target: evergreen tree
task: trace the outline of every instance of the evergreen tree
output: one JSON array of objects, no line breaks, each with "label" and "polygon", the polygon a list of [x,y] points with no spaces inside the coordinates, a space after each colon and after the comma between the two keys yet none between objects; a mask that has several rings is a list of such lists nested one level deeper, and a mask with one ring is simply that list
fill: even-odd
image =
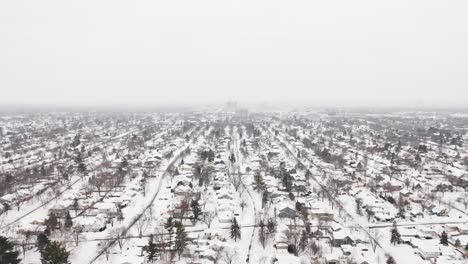
[{"label": "evergreen tree", "polygon": [[41,166],[40,173],[43,177],[45,177],[47,173],[46,168],[45,170],[45,165],[44,162]]},{"label": "evergreen tree", "polygon": [[358,198],[356,200],[356,211],[358,215],[362,215],[362,209],[361,211],[362,203],[362,199]]},{"label": "evergreen tree", "polygon": [[125,169],[127,168],[129,164],[128,163],[127,159],[124,157],[123,156],[122,161],[120,165],[120,168]]},{"label": "evergreen tree", "polygon": [[454,246],[458,248],[459,247],[461,246],[461,241],[458,239],[456,239]]},{"label": "evergreen tree", "polygon": [[19,251],[15,251],[14,248],[14,243],[10,242],[6,237],[0,236],[0,263],[5,264],[16,264],[20,263],[21,259],[19,259]]},{"label": "evergreen tree", "polygon": [[263,178],[260,172],[257,172],[254,177],[255,186],[256,190],[260,192],[261,191],[265,189],[266,187],[265,182],[264,184]]},{"label": "evergreen tree", "polygon": [[147,252],[148,255],[147,256],[148,261],[150,261],[151,263],[155,260],[156,254],[157,256],[158,250],[157,245],[155,244],[153,240],[153,236],[151,235],[149,240],[148,245],[147,245],[143,247],[143,251]]},{"label": "evergreen tree", "polygon": [[68,211],[67,214],[65,218],[65,222],[64,224],[65,228],[69,229],[70,228],[73,226],[73,222],[71,217]]},{"label": "evergreen tree", "polygon": [[394,244],[398,243],[399,245],[400,241],[400,235],[397,228],[396,223],[394,223],[394,225],[391,231],[391,243]]},{"label": "evergreen tree", "polygon": [[292,188],[292,177],[289,173],[285,172],[284,171],[282,181],[283,185],[288,192],[291,192]]},{"label": "evergreen tree", "polygon": [[301,236],[299,243],[299,249],[303,252],[305,251],[309,243],[308,236],[305,230],[303,230]]},{"label": "evergreen tree", "polygon": [[78,170],[79,172],[84,174],[85,173],[87,169],[85,164],[82,162],[81,161],[78,165]]},{"label": "evergreen tree", "polygon": [[276,223],[274,219],[269,219],[268,222],[267,226],[268,232],[272,235],[276,233]]},{"label": "evergreen tree", "polygon": [[236,241],[241,238],[241,232],[240,227],[238,223],[236,218],[234,217],[232,221],[231,228],[231,232],[230,230],[231,236],[231,238],[235,240]]},{"label": "evergreen tree", "polygon": [[266,191],[264,191],[262,195],[262,208],[263,208],[267,205],[269,197],[269,193]]},{"label": "evergreen tree", "polygon": [[182,222],[177,222],[175,223],[176,231],[175,244],[175,248],[178,253],[179,257],[179,259],[185,248],[187,243],[187,235],[185,231],[184,226],[180,223]]},{"label": "evergreen tree", "polygon": [[441,235],[440,244],[445,245],[447,246],[448,244],[448,236],[446,232],[444,230]]},{"label": "evergreen tree", "polygon": [[117,210],[117,221],[121,222],[122,220],[123,222],[124,218],[122,210],[119,208]]},{"label": "evergreen tree", "polygon": [[41,260],[42,264],[69,264],[69,252],[67,252],[65,248],[60,242],[56,241],[51,241],[53,242],[48,243],[45,248],[41,251]]},{"label": "evergreen tree", "polygon": [[260,220],[259,225],[259,239],[264,249],[266,242],[268,233],[267,232],[267,228],[266,228],[264,223],[263,220]]},{"label": "evergreen tree", "polygon": [[174,223],[172,217],[169,217],[164,225],[164,227],[167,231],[169,235],[169,239],[168,243],[170,246],[172,242],[172,238],[174,231]]},{"label": "evergreen tree", "polygon": [[72,147],[76,147],[81,143],[80,138],[80,134],[76,134],[78,135],[75,135],[72,145],[74,146]]},{"label": "evergreen tree", "polygon": [[193,213],[193,217],[195,221],[199,219],[199,215],[200,216],[202,212],[200,207],[199,202],[198,200],[192,200],[190,205]]},{"label": "evergreen tree", "polygon": [[74,159],[76,163],[77,164],[83,163],[81,162],[83,161],[81,152],[77,152],[76,157]]},{"label": "evergreen tree", "polygon": [[234,153],[231,153],[230,157],[229,158],[229,159],[231,163],[235,163],[236,161],[236,159]]},{"label": "evergreen tree", "polygon": [[58,229],[57,228],[59,223],[58,220],[57,216],[53,213],[51,213],[50,212],[49,217],[46,221],[46,223],[47,229],[52,230]]},{"label": "evergreen tree", "polygon": [[393,257],[392,256],[388,256],[386,263],[387,264],[396,264],[396,263]]},{"label": "evergreen tree", "polygon": [[468,241],[467,244],[465,246],[464,250],[467,251],[468,251]]},{"label": "evergreen tree", "polygon": [[45,233],[41,233],[37,235],[36,246],[37,247],[39,252],[43,250],[47,245],[49,242],[49,240],[46,234]]},{"label": "evergreen tree", "polygon": [[75,216],[77,216],[77,214],[79,207],[78,199],[76,198],[74,198],[72,206],[75,211]]}]

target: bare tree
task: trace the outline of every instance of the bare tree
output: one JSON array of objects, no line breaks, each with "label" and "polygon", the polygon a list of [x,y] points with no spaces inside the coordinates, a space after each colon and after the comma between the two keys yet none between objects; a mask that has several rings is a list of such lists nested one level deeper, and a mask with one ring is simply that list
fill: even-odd
[{"label": "bare tree", "polygon": [[110,250],[110,242],[106,241],[103,241],[99,246],[100,250],[105,253],[106,258],[107,262],[109,260]]},{"label": "bare tree", "polygon": [[234,187],[237,192],[242,183],[242,178],[240,174],[241,173],[234,173],[230,175],[230,181],[231,183]]},{"label": "bare tree", "polygon": [[117,228],[110,231],[110,236],[118,242],[116,243],[120,246],[119,247],[121,251],[124,244],[125,240],[125,239],[122,238],[122,234],[123,228]]},{"label": "bare tree", "polygon": [[235,248],[225,248],[222,255],[222,259],[225,263],[230,264],[234,263],[238,258],[239,253],[237,247]]},{"label": "bare tree", "polygon": [[139,238],[142,238],[143,234],[143,233],[146,229],[148,225],[148,218],[146,214],[145,213],[136,221],[135,225],[137,229]]},{"label": "bare tree", "polygon": [[101,195],[101,191],[102,187],[108,179],[112,178],[112,176],[110,173],[106,172],[102,172],[97,174],[90,179],[90,184],[94,186],[97,190],[100,197]]},{"label": "bare tree", "polygon": [[246,203],[244,199],[242,199],[240,205],[240,206],[242,210],[243,211],[247,204]]},{"label": "bare tree", "polygon": [[31,231],[27,231],[22,235],[24,235],[23,239],[20,240],[20,245],[22,249],[23,253],[23,256],[25,256],[27,248],[27,247],[29,244],[30,240],[32,236],[32,232]]},{"label": "bare tree", "polygon": [[381,240],[383,235],[380,232],[377,228],[374,228],[369,230],[369,239],[374,252],[375,252],[377,247]]},{"label": "bare tree", "polygon": [[468,192],[464,192],[463,196],[462,197],[462,201],[464,205],[465,209],[467,209],[468,205]]},{"label": "bare tree", "polygon": [[80,225],[76,225],[73,229],[74,238],[76,246],[78,246],[79,242],[79,237],[80,235],[83,231],[83,227]]},{"label": "bare tree", "polygon": [[63,180],[62,179],[67,181],[70,180],[70,174],[72,174],[73,170],[73,166],[61,165],[57,165],[59,166],[56,166],[57,171],[58,171],[60,176],[61,176],[59,180]]},{"label": "bare tree", "polygon": [[210,229],[210,225],[211,227],[212,222],[217,215],[217,211],[215,210],[208,210],[203,213],[202,220]]}]

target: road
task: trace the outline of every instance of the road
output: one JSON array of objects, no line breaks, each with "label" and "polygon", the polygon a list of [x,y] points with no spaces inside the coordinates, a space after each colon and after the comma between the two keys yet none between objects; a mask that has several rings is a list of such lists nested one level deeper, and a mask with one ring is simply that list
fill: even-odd
[{"label": "road", "polygon": [[[177,156],[173,157],[172,161],[169,163],[159,179],[157,184],[156,191],[149,203],[144,207],[143,211],[139,213],[136,217],[133,218],[132,222],[121,231],[121,237],[125,237],[128,232],[140,219],[153,204],[157,197],[159,193],[164,179],[165,179],[173,165],[185,155],[185,151],[191,146],[191,143],[187,143],[179,152]],[[116,238],[109,239],[107,244],[103,246],[103,248],[99,251],[97,255],[93,257],[89,263],[93,263],[97,260],[110,248],[119,240]],[[194,131],[190,137],[192,142],[201,134],[204,129],[204,126],[201,130],[196,133]],[[194,132],[197,135],[193,135]]]}]

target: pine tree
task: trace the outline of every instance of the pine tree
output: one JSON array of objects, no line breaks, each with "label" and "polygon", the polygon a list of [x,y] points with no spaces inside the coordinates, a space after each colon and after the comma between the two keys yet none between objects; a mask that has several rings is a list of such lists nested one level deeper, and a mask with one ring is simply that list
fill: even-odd
[{"label": "pine tree", "polygon": [[199,202],[198,200],[192,200],[190,205],[193,213],[193,217],[195,221],[199,219],[199,215],[200,216],[202,212],[200,207]]},{"label": "pine tree", "polygon": [[448,244],[448,236],[446,232],[444,230],[441,235],[440,244],[445,245],[447,246]]},{"label": "pine tree", "polygon": [[80,140],[80,134],[76,134],[78,135],[75,135],[72,145],[74,146],[72,147],[76,147],[81,143]]},{"label": "pine tree", "polygon": [[272,235],[276,233],[276,223],[273,219],[269,219],[268,222],[267,226],[268,232]]},{"label": "pine tree", "polygon": [[149,240],[148,245],[147,245],[143,247],[143,251],[147,252],[148,255],[147,256],[148,261],[153,262],[158,252],[158,250],[157,246],[154,242],[153,240],[153,236],[151,235]]},{"label": "pine tree", "polygon": [[461,246],[461,241],[458,239],[456,239],[454,246],[458,248],[459,247]]},{"label": "pine tree", "polygon": [[290,192],[292,189],[292,177],[289,173],[285,172],[284,172],[282,180],[283,185],[288,192]]},{"label": "pine tree", "polygon": [[127,159],[124,157],[123,156],[122,161],[120,165],[121,168],[123,169],[127,168],[129,164],[128,163]]},{"label": "pine tree", "polygon": [[386,263],[387,264],[396,264],[396,263],[393,257],[392,256],[388,256]]},{"label": "pine tree", "polygon": [[81,152],[78,152],[77,151],[76,156],[74,159],[77,165],[78,164],[82,163],[83,160]]},{"label": "pine tree", "polygon": [[303,230],[301,236],[299,243],[299,248],[303,253],[307,247],[309,243],[308,236],[305,230]]},{"label": "pine tree", "polygon": [[257,172],[254,177],[254,179],[256,190],[260,192],[261,191],[265,189],[266,187],[264,182],[263,179],[262,174],[261,176],[260,172]]},{"label": "pine tree", "polygon": [[185,231],[184,226],[180,223],[182,222],[177,222],[175,223],[176,231],[175,244],[175,248],[178,253],[179,257],[179,259],[185,248],[187,243],[187,235]]},{"label": "pine tree", "polygon": [[77,216],[77,214],[79,207],[78,199],[76,198],[74,198],[72,206],[75,211],[75,216]]},{"label": "pine tree", "polygon": [[362,215],[362,211],[361,209],[362,203],[362,199],[358,198],[356,200],[356,211],[358,215]]},{"label": "pine tree", "polygon": [[20,263],[21,259],[18,258],[20,253],[19,252],[14,250],[14,243],[10,242],[6,237],[0,236],[0,263],[5,264],[16,264]]},{"label": "pine tree", "polygon": [[468,241],[467,244],[465,246],[464,250],[467,251],[468,251]]},{"label": "pine tree", "polygon": [[122,220],[123,222],[124,218],[122,210],[119,208],[117,210],[117,221],[121,222]]},{"label": "pine tree", "polygon": [[399,245],[400,241],[400,235],[397,228],[396,224],[394,222],[394,225],[391,231],[391,243],[394,244],[398,243]]},{"label": "pine tree", "polygon": [[65,218],[65,222],[64,224],[65,228],[69,229],[73,226],[73,222],[71,217],[68,211],[67,214]]},{"label": "pine tree", "polygon": [[170,246],[172,242],[172,238],[174,231],[174,225],[172,217],[169,217],[164,225],[164,227],[167,231],[169,235],[169,239],[168,243]]},{"label": "pine tree", "polygon": [[236,241],[241,238],[241,233],[240,226],[239,226],[236,218],[234,217],[232,221],[231,228],[231,238],[235,240]]},{"label": "pine tree", "polygon": [[266,228],[264,223],[263,220],[260,220],[259,225],[259,240],[263,247],[264,249],[265,247],[265,246],[267,238],[267,228]]},{"label": "pine tree", "polygon": [[84,174],[85,173],[87,169],[85,164],[82,162],[81,161],[78,165],[78,170],[79,172]]},{"label": "pine tree", "polygon": [[236,161],[236,159],[234,153],[231,153],[230,157],[229,158],[229,159],[231,163],[235,163]]},{"label": "pine tree", "polygon": [[50,213],[49,216],[49,217],[46,221],[46,225],[49,230],[55,230],[58,226],[58,222],[59,224],[57,217],[54,213]]},{"label": "pine tree", "polygon": [[36,246],[37,247],[39,252],[43,250],[47,245],[49,242],[49,240],[46,234],[45,233],[41,233],[37,235]]},{"label": "pine tree", "polygon": [[267,205],[269,197],[269,193],[266,191],[264,191],[262,195],[262,208],[263,208]]},{"label": "pine tree", "polygon": [[56,241],[51,241],[53,242],[48,243],[45,248],[41,251],[41,262],[44,264],[69,264],[69,252],[67,252],[65,248],[60,242]]}]

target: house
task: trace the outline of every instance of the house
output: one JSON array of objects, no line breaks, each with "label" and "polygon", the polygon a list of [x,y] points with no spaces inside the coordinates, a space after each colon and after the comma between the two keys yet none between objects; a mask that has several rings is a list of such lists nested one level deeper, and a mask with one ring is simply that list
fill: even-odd
[{"label": "house", "polygon": [[357,244],[354,251],[353,252],[353,257],[356,263],[361,264],[369,264],[373,263],[376,258],[375,253],[370,249],[368,245],[362,244]]},{"label": "house", "polygon": [[274,247],[278,250],[287,250],[288,246],[288,240],[286,234],[286,230],[287,232],[288,228],[286,225],[282,224],[278,226],[278,232],[276,232],[274,239]]},{"label": "house", "polygon": [[438,246],[433,245],[426,243],[419,243],[418,246],[419,254],[424,260],[428,260],[432,258],[436,258],[440,256],[440,250]]},{"label": "house", "polygon": [[336,254],[328,254],[330,255],[325,256],[325,263],[328,264],[339,264],[346,263]]},{"label": "house", "polygon": [[68,212],[68,208],[65,206],[61,204],[57,204],[48,210],[49,215],[50,214],[54,213],[57,217],[61,218],[65,218]]},{"label": "house", "polygon": [[191,193],[191,187],[183,185],[178,185],[178,186],[174,188],[174,194],[180,196],[185,196]]},{"label": "house", "polygon": [[351,237],[351,235],[349,231],[345,229],[341,229],[337,231],[332,231],[331,236],[332,234],[332,243],[334,247],[340,247],[343,245],[354,245],[355,242],[354,241]]},{"label": "house", "polygon": [[315,203],[311,204],[311,207],[310,212],[311,216],[320,219],[318,220],[331,221],[334,219],[334,214],[331,208],[320,202],[321,203]]},{"label": "house", "polygon": [[81,227],[83,232],[101,232],[105,230],[106,226],[105,221],[98,217],[90,216],[92,217],[78,217],[74,219],[74,226],[77,227]]},{"label": "house", "polygon": [[114,203],[108,202],[99,202],[94,205],[94,208],[96,208],[98,214],[103,214],[109,217],[112,217],[116,215],[117,213],[117,207]]},{"label": "house", "polygon": [[294,219],[296,217],[296,213],[295,209],[292,208],[288,206],[287,206],[282,209],[280,209],[278,216],[278,217],[283,218],[287,218]]},{"label": "house", "polygon": [[411,196],[412,194],[413,196],[413,192],[411,190],[407,189],[403,189],[400,191],[400,195],[403,197],[407,198]]},{"label": "house", "polygon": [[219,211],[218,214],[218,221],[221,223],[231,223],[232,219],[233,219],[233,215],[232,211],[228,211],[226,210],[224,211]]}]

